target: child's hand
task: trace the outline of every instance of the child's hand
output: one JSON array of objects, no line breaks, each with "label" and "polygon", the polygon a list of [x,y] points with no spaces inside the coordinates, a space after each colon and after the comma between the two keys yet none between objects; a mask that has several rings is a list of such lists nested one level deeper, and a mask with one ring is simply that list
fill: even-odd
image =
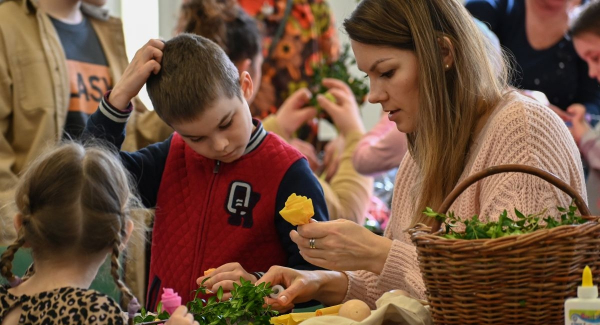
[{"label": "child's hand", "polygon": [[312,96],[309,90],[305,88],[303,88],[296,91],[289,97],[284,102],[276,113],[276,120],[279,127],[284,133],[284,137],[287,139],[291,138],[294,133],[301,125],[315,117],[317,113],[316,109],[312,107],[304,107],[308,102]]},{"label": "child's hand", "polygon": [[323,95],[318,95],[317,100],[319,104],[331,117],[336,127],[337,127],[343,136],[353,131],[360,131],[364,133],[364,126],[361,117],[354,95],[348,85],[340,80],[327,78],[322,82],[325,87],[329,88],[328,92],[332,94],[335,97],[337,104],[329,100]]},{"label": "child's hand", "polygon": [[127,67],[119,80],[114,87],[110,95],[110,101],[111,105],[120,110],[125,110],[130,102],[139,92],[147,80],[151,73],[157,74],[161,68],[161,62],[163,54],[164,44],[161,40],[152,39],[137,51],[132,61]]},{"label": "child's hand", "polygon": [[166,322],[167,325],[187,325],[191,324],[198,325],[200,324],[196,321],[194,321],[193,315],[189,313],[187,307],[182,305],[177,308]]},{"label": "child's hand", "polygon": [[566,121],[570,123],[569,130],[570,130],[577,145],[579,145],[581,139],[591,128],[590,124],[586,121],[585,117],[586,109],[584,105],[578,104],[573,104],[567,108],[567,112],[570,114],[570,118]]},{"label": "child's hand", "polygon": [[203,276],[197,279],[197,284],[201,285],[205,278],[210,277],[203,285],[214,293],[218,291],[219,287],[223,287],[224,294],[221,300],[228,300],[231,296],[230,290],[233,290],[233,283],[241,284],[240,281],[240,276],[254,284],[258,280],[255,276],[246,272],[242,266],[238,263],[229,263],[221,266],[206,276]]}]

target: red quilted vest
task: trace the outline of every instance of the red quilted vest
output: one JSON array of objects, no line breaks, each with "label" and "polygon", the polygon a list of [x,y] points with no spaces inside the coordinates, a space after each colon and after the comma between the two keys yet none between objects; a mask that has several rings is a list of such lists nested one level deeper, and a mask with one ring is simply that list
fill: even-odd
[{"label": "red quilted vest", "polygon": [[218,267],[229,262],[239,262],[247,272],[267,271],[271,265],[287,265],[287,255],[282,246],[274,224],[276,198],[280,182],[291,165],[303,156],[275,135],[268,133],[257,148],[231,163],[221,163],[216,171],[217,162],[199,155],[187,146],[179,134],[174,133],[158,193],[152,242],[147,307],[154,310],[162,292],[162,288],[172,288],[182,296],[182,304],[194,298],[193,290],[197,289],[196,279],[201,276],[206,269]]}]

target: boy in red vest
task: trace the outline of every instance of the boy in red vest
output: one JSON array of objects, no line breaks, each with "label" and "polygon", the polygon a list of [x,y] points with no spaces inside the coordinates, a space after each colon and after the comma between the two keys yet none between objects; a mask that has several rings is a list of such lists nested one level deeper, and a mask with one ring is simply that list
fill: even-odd
[{"label": "boy in red vest", "polygon": [[254,282],[273,265],[284,265],[299,269],[316,269],[304,259],[288,235],[294,227],[281,218],[279,212],[292,192],[313,199],[316,220],[328,220],[328,213],[321,188],[303,155],[275,135],[266,132],[258,120],[252,119],[247,101],[254,95],[253,82],[248,72],[239,72],[220,47],[206,38],[190,34],[182,34],[166,42],[152,40],[139,50],[114,89],[105,96],[97,112],[90,117],[85,130],[86,136],[104,139],[119,148],[123,140],[125,125],[131,111],[131,101],[145,83],[156,113],[176,131],[168,140],[147,147],[134,153],[119,152],[122,162],[132,174],[145,207],[157,207],[154,221],[147,307],[154,311],[163,287],[172,288],[182,295],[184,304],[193,298],[197,279],[207,270],[214,267],[221,282],[214,284],[230,291],[241,276]]}]

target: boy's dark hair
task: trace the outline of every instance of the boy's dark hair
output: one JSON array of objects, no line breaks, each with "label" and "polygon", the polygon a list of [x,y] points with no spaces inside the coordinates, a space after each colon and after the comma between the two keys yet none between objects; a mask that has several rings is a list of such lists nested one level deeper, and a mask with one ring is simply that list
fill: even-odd
[{"label": "boy's dark hair", "polygon": [[201,36],[183,33],[166,42],[164,46],[160,72],[156,75],[151,74],[146,83],[148,93],[157,114],[168,124],[176,122],[187,122],[196,120],[210,104],[222,96],[229,98],[236,96],[241,99],[241,94],[238,70],[219,46],[208,39]]},{"label": "boy's dark hair", "polygon": [[596,35],[600,36],[600,1],[592,1],[585,5],[579,15],[572,23],[570,27],[570,34],[573,36],[578,36],[584,33],[590,32]]},{"label": "boy's dark hair", "polygon": [[223,0],[217,1],[213,0],[209,1],[205,0],[191,0],[181,6],[181,18],[183,27],[182,31],[199,35],[209,38],[223,48],[228,55],[232,62],[237,63],[239,61],[247,59],[253,60],[261,51],[261,46],[262,38],[256,21],[251,17],[238,5],[236,0]]}]

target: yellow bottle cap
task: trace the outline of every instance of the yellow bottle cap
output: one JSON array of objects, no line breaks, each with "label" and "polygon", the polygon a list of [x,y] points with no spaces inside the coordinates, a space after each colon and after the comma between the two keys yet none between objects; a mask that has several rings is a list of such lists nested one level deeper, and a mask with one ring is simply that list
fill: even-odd
[{"label": "yellow bottle cap", "polygon": [[593,281],[591,269],[590,270],[589,266],[586,266],[583,271],[582,286],[583,287],[593,287]]}]

